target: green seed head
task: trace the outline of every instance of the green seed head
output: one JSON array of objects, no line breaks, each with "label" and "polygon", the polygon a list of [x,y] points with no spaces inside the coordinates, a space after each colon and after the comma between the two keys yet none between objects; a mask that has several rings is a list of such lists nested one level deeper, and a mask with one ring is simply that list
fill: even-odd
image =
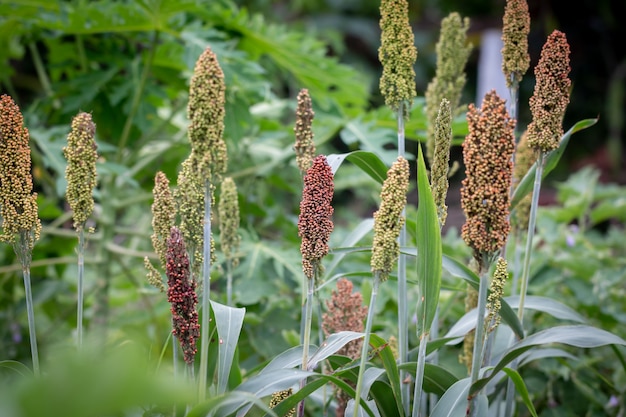
[{"label": "green seed head", "polygon": [[307,89],[302,89],[298,95],[297,99],[296,120],[296,124],[294,130],[296,138],[294,148],[296,155],[296,161],[298,166],[303,176],[312,164],[315,153],[314,137],[312,129],[312,124],[314,116],[311,99]]},{"label": "green seed head", "polygon": [[502,54],[502,69],[509,87],[520,82],[523,76],[527,71],[529,66],[530,58],[528,51],[528,36],[530,29],[530,18],[527,1],[525,0],[507,0],[503,20],[503,24],[502,39],[503,43]]},{"label": "green seed head", "polygon": [[233,267],[238,264],[237,252],[239,247],[240,239],[238,232],[240,221],[240,216],[238,200],[238,194],[236,185],[232,178],[228,177],[223,180],[221,187],[221,197],[218,207],[220,238],[221,248],[227,260],[232,262]]},{"label": "green seed head", "polygon": [[431,167],[431,182],[433,185],[432,192],[437,211],[440,227],[444,226],[447,216],[447,208],[445,201],[449,186],[448,178],[450,149],[452,139],[451,114],[450,102],[444,98],[441,102],[435,128],[436,135],[434,155]]}]

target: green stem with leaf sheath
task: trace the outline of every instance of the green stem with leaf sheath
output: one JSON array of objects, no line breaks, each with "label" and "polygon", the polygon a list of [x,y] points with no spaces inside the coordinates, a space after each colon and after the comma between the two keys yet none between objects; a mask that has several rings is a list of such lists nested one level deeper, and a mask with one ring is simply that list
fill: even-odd
[{"label": "green stem with leaf sheath", "polygon": [[199,398],[201,402],[206,399],[207,389],[206,389],[208,374],[208,366],[210,307],[210,283],[211,253],[211,217],[212,195],[211,186],[210,182],[206,179],[204,189],[204,212],[203,235],[203,253],[202,276],[202,300],[201,341],[200,364],[198,379]]}]

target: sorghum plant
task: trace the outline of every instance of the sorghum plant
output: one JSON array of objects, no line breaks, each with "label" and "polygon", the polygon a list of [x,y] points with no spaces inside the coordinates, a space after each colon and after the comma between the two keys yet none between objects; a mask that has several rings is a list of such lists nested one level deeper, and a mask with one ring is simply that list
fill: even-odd
[{"label": "sorghum plant", "polygon": [[435,125],[435,138],[434,157],[431,166],[431,178],[433,198],[436,206],[440,227],[443,227],[447,218],[447,207],[445,202],[449,186],[448,176],[449,170],[450,148],[452,140],[451,117],[451,111],[450,102],[444,98],[441,102]]},{"label": "sorghum plant", "polygon": [[218,207],[220,238],[220,245],[226,259],[227,291],[227,305],[232,305],[232,271],[238,264],[239,260],[238,253],[239,245],[241,238],[238,233],[240,219],[237,187],[234,181],[231,177],[227,177],[222,181],[221,190],[221,198]]},{"label": "sorghum plant", "polygon": [[311,98],[307,89],[301,89],[297,97],[296,121],[294,129],[295,137],[294,149],[296,154],[296,163],[303,176],[311,166],[315,155],[314,135],[312,129],[312,124],[315,114],[312,108]]},{"label": "sorghum plant", "polygon": [[40,237],[41,225],[38,215],[37,194],[33,192],[33,184],[31,172],[31,162],[29,142],[29,133],[23,122],[23,117],[19,108],[10,96],[3,94],[0,98],[0,209],[2,232],[0,236],[0,240],[12,246],[21,265],[25,287],[31,351],[34,373],[39,376],[39,362],[35,326],[30,274],[30,268],[34,244]]},{"label": "sorghum plant", "polygon": [[97,147],[95,140],[95,125],[90,114],[83,112],[75,116],[72,122],[72,128],[67,140],[67,145],[63,150],[68,163],[66,169],[67,188],[66,197],[69,205],[73,212],[74,226],[78,235],[78,244],[77,253],[78,257],[77,314],[77,334],[78,346],[82,347],[83,335],[83,293],[84,271],[84,254],[85,244],[84,227],[94,208],[93,191],[96,185],[96,173]]}]

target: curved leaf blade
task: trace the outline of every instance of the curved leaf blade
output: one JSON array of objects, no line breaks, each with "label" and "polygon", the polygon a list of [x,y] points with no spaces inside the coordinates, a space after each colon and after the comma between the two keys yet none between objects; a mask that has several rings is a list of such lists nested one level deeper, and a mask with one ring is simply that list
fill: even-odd
[{"label": "curved leaf blade", "polygon": [[386,179],[388,167],[385,164],[375,153],[367,151],[359,150],[342,154],[333,154],[327,155],[327,161],[334,175],[342,163],[347,160],[357,166],[363,171],[380,184]]},{"label": "curved leaf blade", "polygon": [[216,325],[219,337],[218,362],[217,378],[218,382],[217,393],[221,394],[225,392],[227,387],[228,379],[236,350],[245,315],[245,308],[235,308],[211,301],[211,306],[214,313]]}]

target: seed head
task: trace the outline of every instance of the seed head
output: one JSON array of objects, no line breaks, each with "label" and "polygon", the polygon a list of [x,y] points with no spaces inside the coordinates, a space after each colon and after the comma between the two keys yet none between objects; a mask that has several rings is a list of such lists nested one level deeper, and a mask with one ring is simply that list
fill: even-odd
[{"label": "seed head", "polygon": [[[272,395],[269,405],[270,408],[274,408],[278,405],[283,401],[293,394],[293,391],[290,387],[289,389],[275,392]],[[290,409],[284,417],[291,417],[295,416],[295,409]]]},{"label": "seed head", "polygon": [[68,183],[66,194],[67,200],[73,212],[74,227],[77,231],[82,230],[94,207],[93,190],[96,185],[96,173],[97,147],[95,140],[95,126],[89,113],[82,112],[73,118],[71,129],[67,139],[67,145],[63,150],[67,163],[65,175]]},{"label": "seed head", "polygon": [[311,99],[307,89],[301,89],[297,98],[296,121],[294,129],[296,139],[294,147],[296,155],[296,162],[303,176],[312,164],[315,154],[314,135],[312,129],[312,124],[314,116]]},{"label": "seed head", "polygon": [[504,287],[508,278],[507,265],[507,261],[500,256],[497,261],[496,266],[490,286],[490,293],[487,300],[488,317],[484,323],[488,326],[487,330],[490,332],[494,330],[498,325],[501,319],[499,314],[501,307],[501,301],[504,291]]},{"label": "seed head", "polygon": [[404,0],[382,0],[380,8],[381,16],[380,24],[381,32],[381,45],[379,49],[379,59],[383,67],[383,71],[380,81],[380,90],[385,99],[385,103],[394,111],[398,111],[401,104],[406,103],[403,107],[403,116],[408,117],[409,109],[416,94],[414,63],[417,57],[417,50],[414,44],[414,36],[408,19],[408,2]]},{"label": "seed head", "polygon": [[178,339],[182,348],[185,362],[192,365],[197,350],[196,345],[199,335],[198,314],[196,308],[198,300],[195,288],[195,283],[190,277],[189,260],[181,233],[178,228],[172,227],[170,236],[167,242],[167,252],[166,257],[167,261],[166,272],[168,279],[168,300],[171,306],[173,333]]},{"label": "seed head", "polygon": [[525,0],[507,0],[504,13],[503,20],[502,43],[503,41],[502,56],[503,60],[502,65],[502,70],[505,76],[508,87],[519,83],[524,75],[528,70],[530,59],[528,51],[528,35],[530,31],[530,18],[527,1]]},{"label": "seed head", "polygon": [[31,158],[29,144],[29,133],[23,122],[23,117],[19,108],[9,95],[1,95],[0,100],[0,214],[2,218],[0,240],[12,245],[23,267],[30,265],[34,243],[40,238],[41,224],[38,217],[37,194],[33,192],[33,184],[31,172]]},{"label": "seed head", "polygon": [[206,48],[197,61],[190,84],[188,110],[188,115],[190,122],[188,132],[193,152],[196,158],[200,175],[204,178],[209,180],[213,177],[217,178],[226,171],[227,163],[227,154],[226,145],[223,139],[225,108],[225,86],[223,73],[216,56],[210,48]]},{"label": "seed head", "polygon": [[386,281],[398,258],[400,249],[397,240],[405,220],[402,216],[402,212],[406,206],[409,181],[409,165],[407,160],[400,155],[387,172],[387,177],[383,184],[381,192],[381,204],[379,210],[374,213],[374,235],[371,262],[371,269],[374,274],[379,274],[381,282]]},{"label": "seed head", "polygon": [[459,105],[462,91],[466,81],[464,69],[473,46],[467,43],[467,33],[470,22],[468,17],[463,19],[455,11],[442,20],[440,37],[436,47],[437,57],[436,74],[434,78],[429,84],[425,93],[426,107],[426,114],[428,122],[427,135],[427,157],[431,162],[434,156],[435,138],[435,126],[440,104],[444,97],[450,102],[451,111],[455,112]]},{"label": "seed head", "polygon": [[300,214],[298,222],[299,237],[302,239],[301,250],[304,274],[309,279],[314,279],[321,268],[321,259],[328,254],[329,249],[328,242],[334,226],[332,220],[333,208],[331,204],[334,191],[333,174],[331,168],[328,164],[325,156],[317,155],[304,177],[304,186],[302,199],[300,205]]},{"label": "seed head", "polygon": [[236,185],[232,178],[228,177],[223,180],[221,187],[221,198],[218,207],[219,218],[220,240],[222,250],[227,260],[231,261],[234,268],[238,263],[237,253],[240,241],[240,237],[238,233],[240,218],[238,199],[238,195]]},{"label": "seed head", "polygon": [[444,226],[447,216],[447,208],[445,201],[449,186],[448,178],[449,166],[450,148],[452,139],[451,114],[450,102],[444,98],[441,102],[435,128],[435,143],[434,156],[431,167],[431,178],[433,199],[437,208],[437,211],[440,227]]},{"label": "seed head", "polygon": [[463,152],[466,176],[462,183],[461,196],[462,207],[466,216],[466,222],[462,228],[462,238],[474,251],[475,258],[481,263],[483,255],[496,253],[504,247],[510,228],[508,219],[509,213],[511,180],[512,176],[512,159],[514,148],[514,132],[515,120],[511,119],[506,109],[505,102],[493,90],[485,95],[481,109],[476,109],[474,105],[470,104],[467,116],[469,132],[463,144]]},{"label": "seed head", "polygon": [[562,123],[566,108],[569,102],[569,90],[572,82],[568,77],[570,70],[569,56],[570,50],[565,34],[555,29],[548,38],[542,49],[540,59],[535,69],[536,83],[534,93],[529,102],[532,115],[532,120],[528,127],[528,139],[530,147],[545,152],[558,148],[560,139],[563,134]]},{"label": "seed head", "polygon": [[[528,146],[528,136],[526,131],[521,137],[515,152],[515,159],[513,175],[514,184],[518,184],[523,178],[537,159],[537,152]],[[524,197],[517,205],[513,211],[511,217],[511,222],[515,230],[519,232],[526,230],[528,226],[530,209],[532,197],[532,192]]]}]

